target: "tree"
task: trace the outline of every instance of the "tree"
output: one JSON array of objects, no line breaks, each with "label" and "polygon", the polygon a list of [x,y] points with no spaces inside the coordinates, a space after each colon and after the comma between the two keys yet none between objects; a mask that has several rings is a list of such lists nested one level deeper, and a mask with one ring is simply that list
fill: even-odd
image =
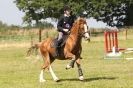
[{"label": "tree", "polygon": [[21,11],[25,12],[25,14],[24,19],[23,17],[24,22],[30,23],[34,20],[37,24],[40,20],[47,18],[53,18],[57,19],[63,11],[62,9],[64,5],[68,5],[71,6],[72,10],[74,14],[79,15],[86,10],[88,17],[93,17],[99,21],[102,21],[106,23],[111,26],[120,26],[129,25],[133,25],[133,5],[133,0],[16,0],[15,2],[17,6]]},{"label": "tree", "polygon": [[86,5],[87,5],[86,10],[87,11],[89,15],[93,17],[99,21],[102,21],[106,23],[110,26],[116,26],[118,27],[128,25],[128,26],[133,25],[133,15],[132,17],[133,11],[132,13],[133,7],[133,1],[131,0],[93,0],[89,1]]},{"label": "tree", "polygon": [[67,2],[70,6],[75,6],[71,9],[73,9],[74,13],[78,11],[83,5],[84,4],[80,4],[80,2],[83,3],[83,0],[78,0],[81,1],[77,3],[77,0],[73,1],[75,0],[16,0],[15,2],[17,6],[21,11],[25,12],[25,16],[23,17],[23,21],[29,23],[31,23],[33,20],[37,22],[36,23],[42,19],[49,18],[49,17],[52,18],[59,18],[60,15],[63,11],[63,9],[62,9]]},{"label": "tree", "polygon": [[126,12],[126,16],[127,16],[124,21],[125,25],[128,26],[133,26],[133,4],[130,4],[127,8]]}]

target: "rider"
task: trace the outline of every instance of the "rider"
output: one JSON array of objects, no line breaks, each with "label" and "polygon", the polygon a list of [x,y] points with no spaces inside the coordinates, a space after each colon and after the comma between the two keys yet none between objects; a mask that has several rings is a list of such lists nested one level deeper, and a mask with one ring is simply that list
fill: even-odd
[{"label": "rider", "polygon": [[58,36],[56,44],[57,49],[56,50],[57,52],[55,53],[59,54],[58,51],[58,47],[60,47],[60,43],[62,42],[63,38],[64,35],[68,35],[70,31],[70,29],[71,29],[76,18],[76,16],[72,15],[72,12],[70,7],[68,6],[64,6],[64,13],[59,19],[57,25]]}]

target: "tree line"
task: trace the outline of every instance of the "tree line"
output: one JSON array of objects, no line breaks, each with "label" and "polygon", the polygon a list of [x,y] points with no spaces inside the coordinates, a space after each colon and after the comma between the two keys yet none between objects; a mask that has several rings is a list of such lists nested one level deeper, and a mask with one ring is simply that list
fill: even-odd
[{"label": "tree line", "polygon": [[87,13],[86,17],[88,18],[91,17],[95,18],[98,21],[102,21],[106,23],[108,24],[106,25],[113,26],[121,27],[124,26],[132,26],[133,24],[133,0],[15,0],[16,5],[19,9],[25,13],[25,15],[23,18],[23,20],[24,22],[29,24],[33,22],[31,21],[36,21],[36,25],[37,24],[41,23],[41,20],[44,19],[49,18],[58,19],[61,13],[63,13],[63,9],[62,9],[65,5],[69,5],[71,8],[74,14],[78,16],[85,12]]},{"label": "tree line", "polygon": [[13,25],[9,25],[5,23],[4,24],[1,20],[0,23],[0,32],[6,32],[8,30],[13,30],[26,29],[38,28],[38,26],[41,27],[46,28],[44,29],[49,28],[53,28],[54,27],[53,24],[47,22],[43,22],[43,24],[37,25],[31,25],[33,26],[28,25],[24,27],[20,25],[15,25],[11,24]]}]

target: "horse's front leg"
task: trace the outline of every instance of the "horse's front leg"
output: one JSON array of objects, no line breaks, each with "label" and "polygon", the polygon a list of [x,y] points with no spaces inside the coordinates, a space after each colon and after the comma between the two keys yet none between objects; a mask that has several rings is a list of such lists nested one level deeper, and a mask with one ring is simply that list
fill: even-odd
[{"label": "horse's front leg", "polygon": [[76,56],[75,55],[71,53],[67,53],[66,58],[70,58],[71,59],[70,63],[66,66],[66,69],[69,69],[74,67],[74,64],[76,60]]},{"label": "horse's front leg", "polygon": [[80,58],[79,57],[76,61],[77,67],[78,68],[79,80],[83,81],[84,79],[82,70],[80,62]]}]

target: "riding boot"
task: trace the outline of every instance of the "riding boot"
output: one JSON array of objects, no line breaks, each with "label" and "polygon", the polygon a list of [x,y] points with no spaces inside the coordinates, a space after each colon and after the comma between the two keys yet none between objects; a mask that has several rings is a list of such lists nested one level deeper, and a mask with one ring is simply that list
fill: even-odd
[{"label": "riding boot", "polygon": [[54,56],[59,56],[59,42],[58,40],[55,44],[55,49],[56,47],[55,51],[56,55]]}]

